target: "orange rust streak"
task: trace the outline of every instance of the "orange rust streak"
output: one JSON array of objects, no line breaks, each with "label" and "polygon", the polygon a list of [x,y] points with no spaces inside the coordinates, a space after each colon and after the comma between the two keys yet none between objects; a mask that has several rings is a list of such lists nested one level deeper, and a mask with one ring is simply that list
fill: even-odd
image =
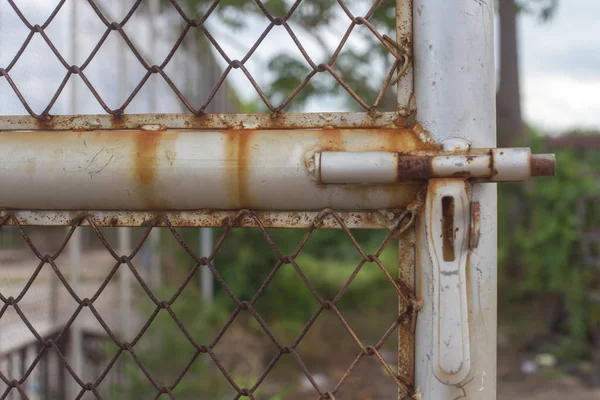
[{"label": "orange rust streak", "polygon": [[424,142],[421,138],[420,134],[411,128],[402,128],[394,129],[387,128],[383,129],[361,129],[360,132],[373,136],[373,140],[369,144],[365,144],[362,148],[357,148],[350,143],[344,142],[344,133],[351,134],[353,130],[326,129],[321,131],[320,150],[329,151],[342,151],[347,150],[351,147],[353,151],[391,151],[404,152],[424,150],[436,150],[440,147],[433,142]]},{"label": "orange rust streak", "polygon": [[251,151],[248,147],[248,143],[254,131],[248,130],[240,132],[238,136],[237,156],[238,156],[237,170],[238,180],[238,194],[240,203],[246,205],[251,206],[248,190],[248,169],[249,151]]},{"label": "orange rust streak", "polygon": [[225,130],[223,133],[226,141],[225,146],[225,152],[226,158],[231,166],[228,170],[227,177],[231,191],[230,197],[232,204],[235,204],[237,208],[246,207],[250,206],[249,200],[248,173],[248,162],[250,157],[248,144],[254,132],[253,130]]},{"label": "orange rust streak", "polygon": [[387,129],[381,130],[381,134],[385,136],[385,149],[381,150],[390,151],[395,151],[402,152],[418,150],[425,150],[434,149],[438,146],[432,143],[426,143],[421,140],[418,133],[411,129]]},{"label": "orange rust streak", "polygon": [[145,205],[150,209],[160,208],[160,202],[156,197],[156,193],[153,193],[156,182],[157,172],[157,164],[159,160],[158,151],[164,132],[158,131],[140,131],[135,134],[135,142],[133,159],[134,161],[134,175],[139,192]]},{"label": "orange rust streak", "polygon": [[325,147],[321,150],[334,151],[339,151],[344,149],[342,137],[340,130],[334,129],[328,129],[322,131],[322,146]]}]

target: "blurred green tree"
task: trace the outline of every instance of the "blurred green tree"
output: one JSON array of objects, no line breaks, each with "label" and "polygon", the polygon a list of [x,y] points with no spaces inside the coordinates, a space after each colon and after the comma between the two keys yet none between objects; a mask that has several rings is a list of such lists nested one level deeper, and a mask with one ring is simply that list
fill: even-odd
[{"label": "blurred green tree", "polygon": [[[336,1],[304,0],[297,6],[293,0],[264,0],[261,7],[253,0],[223,0],[212,10],[214,0],[182,0],[182,7],[189,17],[199,19],[210,11],[211,15],[207,20],[207,30],[216,32],[226,30],[229,41],[234,43],[251,27],[266,27],[265,11],[275,17],[281,17],[291,13],[290,24],[303,45],[310,43],[315,54],[310,55],[316,65],[330,62],[343,35],[340,30],[345,31],[350,24],[350,20]],[[394,61],[393,57],[366,27],[358,27],[351,32],[353,44],[361,42],[362,46],[346,45],[336,57],[333,68],[350,87],[370,105],[374,102],[384,79]],[[312,69],[300,52],[293,50],[271,55],[261,67],[268,70],[268,82],[263,89],[273,105],[278,106],[303,82]],[[358,103],[348,95],[338,82],[328,74],[316,74],[285,109],[289,110],[301,110],[309,100],[317,96],[346,96],[350,109],[360,109]],[[382,33],[395,38],[395,1],[387,0],[376,7],[370,21]],[[395,93],[391,90],[387,90],[380,104],[380,109],[391,110],[395,107]],[[362,12],[366,3],[362,0],[346,0],[350,11],[359,6]],[[162,0],[162,10],[172,8],[171,0]],[[199,30],[196,34],[198,42],[206,43],[206,38]],[[267,109],[262,105],[259,111],[263,112]]]},{"label": "blurred green tree", "polygon": [[527,140],[521,109],[519,68],[517,19],[520,11],[537,15],[541,21],[547,21],[554,15],[558,6],[558,0],[527,0],[519,2],[518,0],[498,0],[499,12],[500,57],[499,72],[499,83],[497,95],[497,114],[498,144],[502,147],[508,147],[517,145]]},{"label": "blurred green tree", "polygon": [[[497,95],[497,113],[499,146],[513,146],[526,139],[521,111],[520,92],[520,83],[518,71],[518,40],[517,19],[520,14],[534,15],[542,21],[547,21],[552,18],[558,7],[558,0],[498,0],[500,36],[500,48],[499,83]],[[344,81],[361,97],[372,103],[379,90],[383,77],[393,62],[393,56],[375,40],[369,29],[354,29],[353,35],[360,35],[363,41],[373,45],[359,46],[346,46],[337,57],[334,67]],[[333,40],[332,28],[340,21],[349,21],[337,1],[303,0],[298,7],[293,9],[292,27],[302,43],[310,43],[320,49],[321,58],[313,60],[316,64],[328,62],[338,43]],[[285,16],[296,4],[291,0],[263,0],[263,10],[252,0],[222,0],[212,12],[214,16],[207,20],[210,29],[221,27],[234,32],[242,32],[259,20],[265,20],[265,11],[276,17]],[[283,52],[271,55],[265,65],[269,72],[269,82],[265,86],[267,96],[275,106],[284,101],[292,91],[299,86],[312,69],[299,52]],[[345,96],[344,90],[334,79],[317,73],[295,97],[285,110],[300,110],[315,96]],[[395,38],[395,1],[388,0],[382,2],[374,11],[371,22],[382,33]],[[185,11],[191,16],[200,18],[213,8],[213,0],[183,0]],[[381,110],[393,110],[395,102],[393,90],[387,90],[381,104]],[[346,0],[349,9],[364,3],[359,0]],[[353,99],[347,96],[349,106],[354,109],[360,108]],[[170,0],[163,0],[163,7],[170,6]],[[201,42],[207,41],[201,33],[197,36]],[[258,111],[266,111],[264,107]]]}]

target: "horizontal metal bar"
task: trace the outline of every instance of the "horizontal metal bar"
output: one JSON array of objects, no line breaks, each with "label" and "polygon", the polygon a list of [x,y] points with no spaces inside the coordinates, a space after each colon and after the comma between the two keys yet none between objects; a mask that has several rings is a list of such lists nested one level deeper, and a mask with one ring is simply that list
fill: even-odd
[{"label": "horizontal metal bar", "polygon": [[407,119],[394,112],[371,112],[367,113],[351,112],[325,113],[284,113],[276,115],[266,114],[207,114],[199,116],[192,114],[133,114],[116,117],[111,115],[65,115],[55,116],[45,119],[39,119],[29,116],[0,116],[0,131],[31,130],[108,130],[141,129],[145,126],[152,125],[160,126],[164,129],[229,129],[233,130],[252,129],[305,129],[328,128],[346,129],[357,128],[404,128]]},{"label": "horizontal metal bar", "polygon": [[505,149],[474,149],[463,153],[436,151],[406,152],[350,152],[326,151],[315,154],[315,177],[323,184],[388,184],[417,181],[423,181],[436,178],[461,178],[494,182],[524,181],[533,176],[553,176],[555,172],[555,157],[551,154],[532,155],[528,148],[507,148]]},{"label": "horizontal metal bar", "polygon": [[40,132],[0,132],[0,208],[39,210],[196,210],[201,209],[236,210],[245,208],[259,210],[319,210],[326,208],[349,210],[403,208],[412,200],[423,185],[383,185],[368,187],[357,185],[320,185],[314,177],[314,152],[319,151],[413,151],[436,147],[421,134],[410,129],[344,130],[323,130],[126,131]]},{"label": "horizontal metal bar", "polygon": [[[166,220],[174,227],[224,227],[233,219],[236,227],[258,227],[257,218],[266,228],[308,228],[314,224],[321,228],[331,229],[342,228],[338,220],[334,217],[334,213],[327,210],[303,212],[299,211],[248,211],[244,210],[232,211],[201,210],[195,211],[173,212],[104,211],[44,211],[0,210],[0,218],[7,218],[3,225],[12,226],[16,225],[16,221],[21,225],[28,226],[69,226],[76,224],[83,226],[90,226],[89,218],[99,227],[142,227],[151,225],[157,220],[157,226],[163,227],[167,225]],[[351,229],[395,229],[403,215],[402,210],[374,210],[372,211],[336,211],[335,213],[346,226]]]}]

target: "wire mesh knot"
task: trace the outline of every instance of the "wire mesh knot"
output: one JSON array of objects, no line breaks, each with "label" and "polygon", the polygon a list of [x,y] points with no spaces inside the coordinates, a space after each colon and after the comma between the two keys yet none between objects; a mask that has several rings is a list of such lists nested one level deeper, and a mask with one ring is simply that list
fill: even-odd
[{"label": "wire mesh knot", "polygon": [[205,345],[199,345],[197,348],[198,352],[201,353],[207,353],[209,352],[209,348]]}]

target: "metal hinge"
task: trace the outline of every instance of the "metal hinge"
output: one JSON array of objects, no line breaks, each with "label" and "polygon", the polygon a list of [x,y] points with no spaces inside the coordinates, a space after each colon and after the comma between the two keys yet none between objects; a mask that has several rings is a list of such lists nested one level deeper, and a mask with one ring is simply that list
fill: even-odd
[{"label": "metal hinge", "polygon": [[467,266],[470,251],[477,247],[479,239],[480,205],[470,201],[471,182],[509,182],[524,181],[533,176],[553,176],[555,172],[555,157],[551,154],[534,155],[528,148],[502,148],[472,149],[462,139],[445,142],[440,150],[405,153],[395,152],[320,152],[315,155],[316,179],[323,184],[390,184],[428,181],[428,189],[423,214],[429,255],[433,268],[433,307],[434,329],[433,368],[435,376],[442,382],[449,385],[460,385],[469,375],[471,367],[467,288]]}]

